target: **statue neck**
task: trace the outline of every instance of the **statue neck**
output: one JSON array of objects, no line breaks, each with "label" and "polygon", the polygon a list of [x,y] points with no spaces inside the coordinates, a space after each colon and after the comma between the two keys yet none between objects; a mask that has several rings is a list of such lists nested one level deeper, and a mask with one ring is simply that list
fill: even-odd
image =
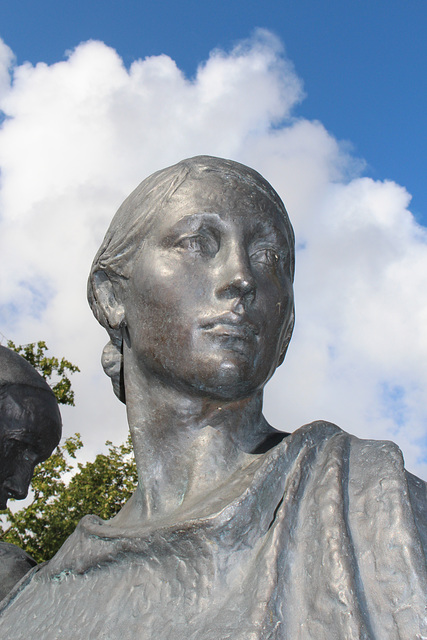
[{"label": "statue neck", "polygon": [[183,393],[137,367],[132,362],[125,367],[125,383],[128,420],[132,436],[139,479],[140,504],[144,505],[142,516],[151,519],[164,519],[185,509],[224,482],[237,469],[246,466],[253,458],[253,453],[275,430],[267,423],[262,414],[262,390],[250,397],[233,401],[209,398]]}]

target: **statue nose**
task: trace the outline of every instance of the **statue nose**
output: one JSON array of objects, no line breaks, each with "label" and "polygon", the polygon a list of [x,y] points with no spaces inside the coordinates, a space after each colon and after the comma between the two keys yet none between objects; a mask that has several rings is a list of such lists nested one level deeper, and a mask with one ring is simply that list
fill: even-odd
[{"label": "statue nose", "polygon": [[27,495],[30,482],[32,478],[34,467],[31,465],[24,465],[15,471],[14,475],[8,478],[4,482],[4,488],[8,493],[12,497],[19,500],[24,499]]},{"label": "statue nose", "polygon": [[236,277],[230,284],[228,288],[229,298],[243,298],[250,301],[254,300],[255,294],[255,286],[252,280],[242,277]]},{"label": "statue nose", "polygon": [[228,259],[224,264],[221,275],[220,284],[218,288],[218,293],[219,297],[236,298],[250,302],[255,298],[256,286],[255,280],[250,267],[249,260],[243,251],[234,250],[230,252]]},{"label": "statue nose", "polygon": [[16,483],[15,481],[9,482],[7,480],[4,484],[4,487],[9,495],[9,496],[19,500],[23,499],[27,496],[28,490],[28,485],[24,486],[24,483]]}]

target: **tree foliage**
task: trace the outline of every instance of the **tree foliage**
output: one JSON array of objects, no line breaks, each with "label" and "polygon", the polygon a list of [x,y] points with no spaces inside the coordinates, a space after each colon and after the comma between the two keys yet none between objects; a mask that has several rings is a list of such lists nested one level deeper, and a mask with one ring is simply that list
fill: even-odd
[{"label": "tree foliage", "polygon": [[7,509],[8,527],[0,537],[4,541],[16,544],[27,551],[38,562],[50,559],[73,531],[82,517],[90,513],[108,519],[114,516],[131,496],[137,485],[137,473],[132,451],[132,445],[129,437],[126,443],[116,446],[107,440],[108,453],[98,454],[93,462],[78,463],[76,472],[67,483],[65,479],[72,471],[76,454],[83,446],[79,434],[67,438],[47,461],[37,467],[31,485],[34,497],[30,505],[14,513]]},{"label": "tree foliage", "polygon": [[[93,462],[76,463],[76,456],[83,446],[80,435],[77,433],[64,441],[46,461],[36,467],[31,485],[33,501],[26,507],[14,512],[9,509],[3,512],[5,521],[4,526],[0,528],[0,540],[16,544],[25,550],[38,562],[50,559],[73,531],[82,517],[91,513],[105,519],[113,517],[131,496],[137,485],[137,474],[130,437],[124,444],[116,446],[107,440],[107,453],[97,455]],[[64,358],[46,357],[47,345],[42,341],[18,347],[9,341],[8,346],[18,352],[36,368],[51,386],[59,403],[74,405],[74,395],[68,375],[80,370]]]},{"label": "tree foliage", "polygon": [[71,387],[71,382],[68,375],[80,371],[78,367],[64,358],[59,359],[55,357],[47,357],[46,352],[48,348],[45,342],[41,341],[24,345],[15,345],[13,341],[9,340],[7,346],[25,358],[43,377],[51,387],[59,404],[74,405],[74,392]]}]

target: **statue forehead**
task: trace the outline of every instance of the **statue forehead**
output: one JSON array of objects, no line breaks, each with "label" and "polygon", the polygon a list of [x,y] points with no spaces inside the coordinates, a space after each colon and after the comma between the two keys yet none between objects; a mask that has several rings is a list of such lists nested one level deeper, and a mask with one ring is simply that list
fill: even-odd
[{"label": "statue forehead", "polygon": [[17,353],[10,349],[0,345],[0,388],[12,384],[19,384],[44,390],[52,393],[48,385],[41,375],[21,356]]},{"label": "statue forehead", "polygon": [[269,202],[271,206],[278,207],[271,196],[265,188],[253,178],[238,172],[222,172],[210,169],[207,169],[203,171],[195,173],[190,173],[171,195],[170,198],[185,197],[185,196],[204,200],[214,199],[233,200],[239,196],[253,202],[264,201]]},{"label": "statue forehead", "polygon": [[285,217],[284,210],[262,189],[255,184],[235,175],[225,175],[215,171],[207,171],[195,176],[191,175],[172,193],[157,213],[158,222],[166,222],[170,218],[179,217],[188,213],[208,212],[217,213],[223,215],[238,213],[252,221],[257,219],[257,212],[263,219],[267,216],[280,221],[281,226]]}]

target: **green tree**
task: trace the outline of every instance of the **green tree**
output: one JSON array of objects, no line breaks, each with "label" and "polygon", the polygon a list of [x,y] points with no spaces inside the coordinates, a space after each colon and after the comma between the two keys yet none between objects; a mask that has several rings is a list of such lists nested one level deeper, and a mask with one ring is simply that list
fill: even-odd
[{"label": "green tree", "polygon": [[78,367],[64,358],[59,359],[55,357],[47,357],[46,352],[48,348],[45,342],[41,341],[24,345],[15,345],[13,341],[9,340],[7,346],[25,358],[45,379],[52,389],[59,404],[74,405],[74,392],[71,387],[71,382],[68,375],[80,371]]},{"label": "green tree", "polygon": [[125,444],[116,446],[107,440],[108,453],[98,454],[93,462],[78,463],[76,472],[68,483],[63,478],[72,471],[77,451],[82,448],[82,442],[78,433],[64,441],[47,461],[36,468],[32,483],[34,498],[30,505],[14,513],[7,511],[8,527],[0,537],[4,541],[16,544],[27,551],[38,562],[50,559],[73,531],[82,517],[90,513],[108,519],[114,516],[131,496],[137,485],[137,474],[130,437]]},{"label": "green tree", "polygon": [[[14,513],[9,509],[3,512],[6,521],[0,529],[0,540],[16,544],[27,551],[38,562],[50,559],[73,531],[82,517],[90,512],[107,520],[116,514],[133,493],[137,483],[137,474],[130,437],[124,444],[116,446],[107,440],[107,453],[97,455],[93,462],[76,463],[77,452],[84,446],[77,432],[62,443],[47,461],[37,466],[31,484],[33,498],[30,505]],[[18,347],[9,341],[8,346],[18,352],[36,368],[52,387],[59,403],[74,405],[74,395],[68,375],[80,369],[66,360],[46,356],[47,346],[43,341]]]}]

